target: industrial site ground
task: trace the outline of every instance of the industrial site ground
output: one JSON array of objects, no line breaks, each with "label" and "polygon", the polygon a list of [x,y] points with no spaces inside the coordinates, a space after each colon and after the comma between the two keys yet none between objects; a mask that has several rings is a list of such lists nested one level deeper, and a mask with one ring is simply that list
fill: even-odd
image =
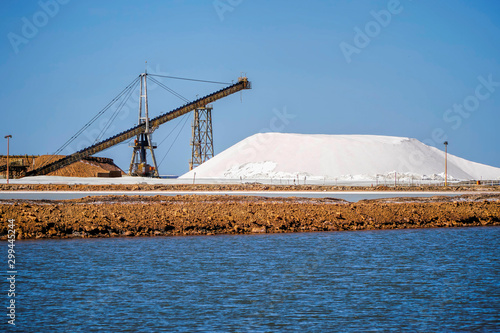
[{"label": "industrial site ground", "polygon": [[434,192],[436,191],[465,192],[473,191],[484,192],[493,192],[500,191],[500,185],[452,185],[447,186],[437,185],[420,185],[410,186],[406,185],[394,186],[387,186],[383,185],[375,186],[344,186],[322,185],[269,185],[255,183],[251,184],[150,184],[117,184],[113,185],[63,184],[0,184],[0,191],[325,191],[329,192],[340,191],[426,191]]}]

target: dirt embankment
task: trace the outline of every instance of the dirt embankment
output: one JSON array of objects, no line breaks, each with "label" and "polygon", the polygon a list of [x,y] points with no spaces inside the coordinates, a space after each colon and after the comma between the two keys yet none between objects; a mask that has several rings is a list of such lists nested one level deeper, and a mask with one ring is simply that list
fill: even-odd
[{"label": "dirt embankment", "polygon": [[[98,173],[103,173],[111,171],[120,171],[124,174],[122,170],[115,164],[112,159],[101,157],[88,156],[79,161],[73,163],[69,165],[48,174],[50,176],[82,177],[96,177]],[[26,170],[29,171],[36,169],[42,166],[56,161],[66,156],[64,155],[43,155],[39,156],[31,155],[15,155],[10,157],[10,165],[26,166]],[[0,165],[4,165],[8,162],[6,156],[0,156]],[[5,171],[0,174],[7,176]]]},{"label": "dirt embankment", "polygon": [[[46,175],[51,176],[81,177],[96,177],[98,173],[105,173],[111,171],[119,171],[123,172],[118,166],[114,164],[113,160],[108,158],[96,157],[89,156],[79,161],[73,163],[69,165],[57,170]],[[35,169],[39,167],[48,160],[50,156],[44,155],[35,160]],[[53,162],[65,156],[57,156],[51,161]]]},{"label": "dirt embankment", "polygon": [[30,201],[8,200],[0,201],[0,239],[6,239],[8,219],[15,219],[18,239],[143,236],[203,235],[226,234],[273,233],[323,231],[418,228],[439,227],[490,226],[500,225],[500,195],[479,195],[456,197],[438,197],[422,199],[408,198],[373,200],[365,200],[355,203],[334,199],[274,198],[231,196],[210,196],[193,195],[172,197],[162,196],[147,197],[135,196],[103,196],[64,201]]},{"label": "dirt embankment", "polygon": [[151,185],[147,184],[109,185],[93,185],[43,184],[0,184],[0,191],[105,191],[399,191],[403,192],[410,191],[444,191],[455,192],[464,191],[487,192],[500,192],[500,186],[477,185],[473,186],[436,186],[432,185],[412,186],[398,186],[394,187],[382,186],[340,186],[318,185],[268,185],[254,183],[250,184],[159,184]]}]

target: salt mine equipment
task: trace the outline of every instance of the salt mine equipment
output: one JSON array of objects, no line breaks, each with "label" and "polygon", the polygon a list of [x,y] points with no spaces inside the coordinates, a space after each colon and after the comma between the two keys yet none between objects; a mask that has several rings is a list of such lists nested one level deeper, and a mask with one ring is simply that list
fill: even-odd
[{"label": "salt mine equipment", "polygon": [[[139,113],[140,123],[131,128],[74,153],[30,171],[24,175],[28,176],[45,175],[78,161],[85,157],[95,154],[136,136],[137,144],[134,140],[134,155],[139,155],[138,159],[133,155],[132,163],[139,174],[146,172],[151,175],[158,175],[157,168],[151,169],[145,161],[145,154],[148,149],[152,151],[155,147],[151,139],[152,132],[160,126],[165,123],[197,109],[205,109],[207,105],[227,96],[246,89],[251,89],[251,84],[246,77],[239,77],[237,82],[206,96],[187,103],[171,111],[150,119],[146,111],[147,106],[144,107],[145,114]],[[145,80],[148,75],[155,76],[159,75],[143,73],[139,77]],[[75,135],[68,142],[75,138],[86,128],[87,124]],[[142,102],[147,102],[145,96]],[[132,82],[137,83],[137,79]],[[65,144],[60,149],[65,148]]]},{"label": "salt mine equipment", "polygon": [[189,163],[190,171],[214,156],[213,140],[212,121],[211,113],[213,109],[212,105],[207,105],[206,107],[194,109],[194,117],[192,127],[192,141],[191,139],[192,152],[191,159]]},{"label": "salt mine equipment", "polygon": [[[24,176],[30,166],[34,166],[34,161],[37,156],[29,155],[31,156],[25,155],[11,155],[7,164],[0,165],[0,173],[6,172],[7,169],[9,169],[8,175],[12,175],[12,178],[18,178]],[[4,158],[1,155],[0,158]],[[7,172],[6,175],[7,177]]]},{"label": "salt mine equipment", "polygon": [[[140,75],[139,111],[138,124],[144,124],[145,128],[143,133],[138,134],[132,146],[133,152],[129,170],[129,175],[138,176],[147,176],[159,177],[158,169],[154,152],[154,149],[158,147],[152,142],[152,134],[156,128],[151,128],[149,122],[148,102],[147,89],[147,72]],[[153,167],[148,164],[146,158],[148,148],[150,152],[154,166]]]}]

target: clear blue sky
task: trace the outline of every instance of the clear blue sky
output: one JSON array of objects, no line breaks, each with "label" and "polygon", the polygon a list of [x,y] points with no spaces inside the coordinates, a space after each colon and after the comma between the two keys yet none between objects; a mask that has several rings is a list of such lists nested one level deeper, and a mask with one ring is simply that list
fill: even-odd
[{"label": "clear blue sky", "polygon": [[[33,1],[5,0],[0,2],[0,73],[3,83],[0,93],[1,118],[0,135],[12,134],[11,154],[40,154],[53,153],[141,72],[147,59],[150,72],[228,82],[245,72],[254,85],[252,90],[236,94],[214,103],[214,137],[216,154],[248,136],[275,126],[283,132],[323,134],[370,134],[412,137],[442,149],[443,138],[449,140],[449,153],[474,161],[500,167],[500,2],[489,0],[468,1],[458,0],[434,1],[429,0],[333,1],[265,1],[261,0],[171,1],[113,1],[49,0]],[[190,118],[160,168],[160,174],[181,174],[188,171],[190,131]],[[183,104],[181,100],[157,88],[150,90],[150,112],[153,117]],[[222,86],[206,84],[190,84],[164,79],[163,83],[190,99],[215,91]],[[117,119],[106,138],[137,123],[137,107],[132,102]],[[112,158],[126,171],[132,149],[123,144],[98,155]],[[97,122],[85,135],[75,141],[70,152],[82,147],[102,128]],[[161,142],[175,127],[179,120],[161,126],[154,134],[154,141]],[[181,127],[182,122],[157,150],[157,157],[161,161]],[[284,111],[294,116],[286,124],[272,119]],[[6,154],[5,142],[1,145],[0,154]]]}]

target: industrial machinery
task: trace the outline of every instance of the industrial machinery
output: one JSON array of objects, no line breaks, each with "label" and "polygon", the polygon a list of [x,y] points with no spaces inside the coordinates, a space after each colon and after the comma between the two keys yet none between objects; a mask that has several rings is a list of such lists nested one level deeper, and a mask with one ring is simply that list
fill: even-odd
[{"label": "industrial machinery", "polygon": [[[30,166],[34,164],[34,159],[39,156],[17,155],[11,155],[9,163],[9,178],[17,178],[24,175]],[[7,164],[2,164],[0,167],[0,174],[4,174],[7,179]],[[0,156],[0,161],[6,159],[6,156]]]},{"label": "industrial machinery", "polygon": [[[206,108],[208,104],[235,93],[247,89],[251,89],[251,84],[246,77],[240,77],[237,82],[204,97],[195,100],[166,113],[160,115],[150,120],[147,113],[147,99],[144,98],[145,105],[144,109],[145,113],[143,117],[140,112],[138,125],[92,145],[56,161],[47,164],[26,173],[26,176],[45,175],[66,166],[111,147],[126,140],[136,137],[134,144],[134,151],[131,164],[133,168],[131,168],[132,172],[136,174],[141,174],[158,175],[156,164],[153,170],[145,161],[145,153],[148,148],[151,152],[155,146],[151,139],[151,133],[162,124],[177,118],[194,110]],[[145,80],[146,76],[151,74],[143,73],[140,78]],[[140,158],[136,159],[137,154]]]},{"label": "industrial machinery", "polygon": [[195,109],[192,127],[192,142],[191,140],[192,152],[191,160],[189,163],[190,171],[214,156],[212,123],[212,117],[211,113],[213,109],[212,105],[208,105],[205,107]]},{"label": "industrial machinery", "polygon": [[[129,170],[129,175],[137,176],[154,177],[159,177],[158,169],[154,152],[154,149],[158,147],[152,141],[152,134],[156,128],[151,128],[149,122],[147,86],[147,72],[140,75],[140,88],[139,109],[138,124],[145,124],[144,132],[138,135],[131,147],[133,147],[133,152]],[[147,164],[146,154],[148,148],[150,151],[154,166]],[[144,116],[143,113],[143,108],[144,110]]]}]

